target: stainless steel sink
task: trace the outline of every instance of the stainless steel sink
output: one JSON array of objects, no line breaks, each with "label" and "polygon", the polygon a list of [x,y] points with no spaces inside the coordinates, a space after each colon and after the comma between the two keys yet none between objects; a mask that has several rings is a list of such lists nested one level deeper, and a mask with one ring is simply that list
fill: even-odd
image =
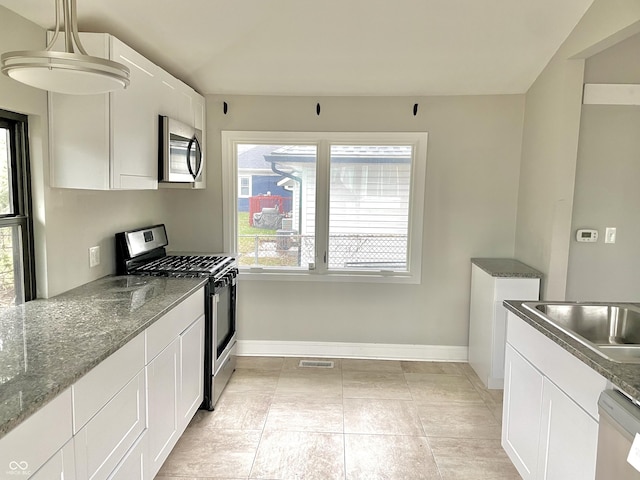
[{"label": "stainless steel sink", "polygon": [[524,302],[523,306],[540,318],[554,326],[600,355],[612,361],[626,363],[640,363],[640,307],[630,304],[593,304],[569,303]]}]

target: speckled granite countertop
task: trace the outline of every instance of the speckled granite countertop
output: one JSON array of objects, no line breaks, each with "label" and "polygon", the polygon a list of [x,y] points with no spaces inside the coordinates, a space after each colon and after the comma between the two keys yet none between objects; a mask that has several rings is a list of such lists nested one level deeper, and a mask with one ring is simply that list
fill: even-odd
[{"label": "speckled granite countertop", "polygon": [[542,278],[543,274],[542,273],[515,259],[501,258],[472,258],[471,262],[489,274],[494,277],[517,278]]},{"label": "speckled granite countertop", "polygon": [[[618,388],[622,390],[635,399],[640,401],[640,364],[628,364],[612,362],[597,354],[574,339],[535,315],[523,307],[521,301],[503,301],[504,306],[519,317],[593,369],[612,382]],[[597,304],[602,302],[590,302],[590,304]]]},{"label": "speckled granite countertop", "polygon": [[154,277],[120,276],[103,278],[49,299],[35,300],[20,306],[3,309],[0,313],[0,438],[67,388],[100,362],[143,331],[165,313],[206,283],[206,279],[182,279]]}]

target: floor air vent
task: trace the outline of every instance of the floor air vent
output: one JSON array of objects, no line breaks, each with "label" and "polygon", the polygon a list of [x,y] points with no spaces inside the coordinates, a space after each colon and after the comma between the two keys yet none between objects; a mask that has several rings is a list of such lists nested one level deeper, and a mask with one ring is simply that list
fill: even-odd
[{"label": "floor air vent", "polygon": [[332,361],[305,360],[300,360],[299,365],[299,367],[323,368],[334,368],[334,362]]}]

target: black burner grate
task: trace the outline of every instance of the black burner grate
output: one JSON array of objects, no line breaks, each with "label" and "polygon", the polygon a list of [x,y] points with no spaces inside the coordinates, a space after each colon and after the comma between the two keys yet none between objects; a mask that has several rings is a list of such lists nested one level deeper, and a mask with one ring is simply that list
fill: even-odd
[{"label": "black burner grate", "polygon": [[163,275],[182,275],[215,276],[229,264],[233,262],[233,257],[206,255],[169,255],[157,259],[140,266],[135,269],[135,273],[143,273]]}]

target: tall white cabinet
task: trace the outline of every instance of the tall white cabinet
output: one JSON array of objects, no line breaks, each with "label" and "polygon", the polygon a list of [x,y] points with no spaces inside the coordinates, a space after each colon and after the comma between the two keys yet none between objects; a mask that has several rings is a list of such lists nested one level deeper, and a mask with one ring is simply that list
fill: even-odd
[{"label": "tall white cabinet", "polygon": [[469,363],[476,372],[486,387],[492,389],[503,389],[507,310],[502,306],[503,300],[535,300],[539,299],[541,273],[517,260],[509,259],[475,258],[472,262],[469,337]]}]

